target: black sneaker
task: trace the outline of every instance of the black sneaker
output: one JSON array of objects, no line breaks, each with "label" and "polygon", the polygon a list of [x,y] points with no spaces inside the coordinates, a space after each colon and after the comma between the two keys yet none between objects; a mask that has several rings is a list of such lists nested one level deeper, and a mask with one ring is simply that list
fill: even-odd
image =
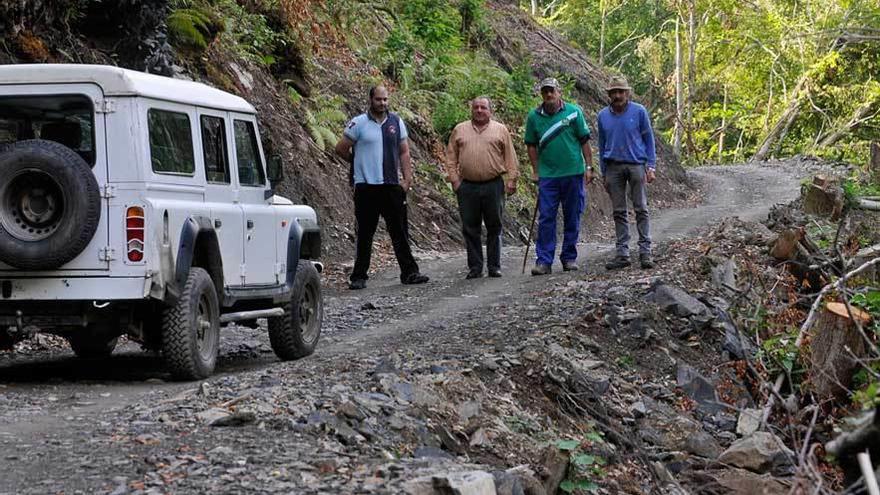
[{"label": "black sneaker", "polygon": [[654,268],[655,265],[650,254],[640,254],[640,265],[642,269],[649,269]]},{"label": "black sneaker", "polygon": [[629,258],[625,256],[617,256],[611,261],[605,264],[606,270],[613,270],[626,268],[632,265]]},{"label": "black sneaker", "polygon": [[551,274],[552,270],[550,265],[541,264],[539,263],[532,268],[531,273],[533,276],[540,275],[544,275]]},{"label": "black sneaker", "polygon": [[401,283],[407,285],[423,284],[429,281],[429,277],[420,273],[416,272],[410,274],[405,277],[401,277]]},{"label": "black sneaker", "polygon": [[492,278],[501,278],[502,274],[500,270],[494,269],[490,269],[488,272],[488,276]]},{"label": "black sneaker", "polygon": [[563,271],[577,271],[580,269],[579,268],[575,262],[562,262]]},{"label": "black sneaker", "polygon": [[482,271],[474,270],[470,270],[467,274],[465,278],[468,279],[475,279],[480,278],[484,275],[482,275]]},{"label": "black sneaker", "polygon": [[365,289],[366,287],[366,280],[362,279],[357,279],[355,280],[351,280],[349,284],[349,289],[352,290],[356,290]]}]

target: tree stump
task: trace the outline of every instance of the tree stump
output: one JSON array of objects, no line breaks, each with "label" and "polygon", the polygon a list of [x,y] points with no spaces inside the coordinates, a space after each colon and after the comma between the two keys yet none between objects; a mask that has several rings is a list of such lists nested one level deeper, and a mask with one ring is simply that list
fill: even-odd
[{"label": "tree stump", "polygon": [[837,180],[822,175],[818,175],[813,178],[812,183],[805,185],[802,189],[802,194],[804,205],[804,210],[806,213],[824,217],[829,217],[834,220],[839,218],[843,210],[844,200],[843,192]]},{"label": "tree stump", "polygon": [[798,248],[798,244],[805,236],[804,230],[800,228],[790,228],[781,232],[771,248],[770,254],[776,259],[782,261],[792,260],[796,258],[799,252]]},{"label": "tree stump", "polygon": [[[827,304],[825,310],[817,319],[812,328],[810,380],[819,399],[834,398],[844,399],[852,382],[852,375],[859,365],[858,360],[865,357],[866,353],[864,340],[843,303],[833,302]],[[870,315],[856,308],[852,308],[854,318],[858,319],[862,326],[870,322]]]}]

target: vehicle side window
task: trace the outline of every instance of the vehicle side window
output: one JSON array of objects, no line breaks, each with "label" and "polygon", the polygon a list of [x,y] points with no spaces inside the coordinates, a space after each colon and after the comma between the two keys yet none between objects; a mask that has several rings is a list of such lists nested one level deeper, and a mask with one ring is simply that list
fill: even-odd
[{"label": "vehicle side window", "polygon": [[227,149],[227,144],[224,119],[213,116],[203,115],[200,120],[202,141],[204,153],[204,157],[206,180],[211,183],[218,183],[229,184],[230,182]]},{"label": "vehicle side window", "polygon": [[265,186],[265,180],[264,171],[259,152],[254,124],[248,121],[234,120],[234,127],[236,150],[236,155],[238,166],[239,181],[241,185],[248,186]]},{"label": "vehicle side window", "polygon": [[188,114],[157,109],[149,109],[148,114],[148,123],[150,147],[150,154],[153,171],[161,173],[194,175],[194,155],[190,120]]}]

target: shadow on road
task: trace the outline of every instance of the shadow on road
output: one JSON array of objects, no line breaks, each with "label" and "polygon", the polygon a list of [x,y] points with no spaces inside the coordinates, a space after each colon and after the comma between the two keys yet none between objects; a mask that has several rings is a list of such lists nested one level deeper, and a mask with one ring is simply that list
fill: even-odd
[{"label": "shadow on road", "polygon": [[[151,380],[171,381],[171,376],[166,370],[164,362],[160,355],[146,352],[123,352],[106,358],[84,359],[70,355],[50,357],[42,357],[0,364],[0,383],[7,384],[73,383],[140,382]],[[265,356],[255,355],[246,357],[238,356],[220,356],[214,376],[259,368],[278,359],[273,356]]]}]

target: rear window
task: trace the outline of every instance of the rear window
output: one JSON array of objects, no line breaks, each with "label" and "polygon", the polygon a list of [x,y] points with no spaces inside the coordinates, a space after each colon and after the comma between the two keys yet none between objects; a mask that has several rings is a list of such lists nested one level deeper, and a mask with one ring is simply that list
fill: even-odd
[{"label": "rear window", "polygon": [[153,108],[148,111],[148,122],[150,149],[150,155],[153,171],[159,173],[189,175],[194,175],[194,157],[191,124],[188,114],[158,109]]},{"label": "rear window", "polygon": [[32,139],[41,139],[54,141],[62,144],[76,152],[92,167],[95,162],[94,113],[91,99],[83,95],[42,95],[38,96],[0,96],[0,147],[20,141]]}]

